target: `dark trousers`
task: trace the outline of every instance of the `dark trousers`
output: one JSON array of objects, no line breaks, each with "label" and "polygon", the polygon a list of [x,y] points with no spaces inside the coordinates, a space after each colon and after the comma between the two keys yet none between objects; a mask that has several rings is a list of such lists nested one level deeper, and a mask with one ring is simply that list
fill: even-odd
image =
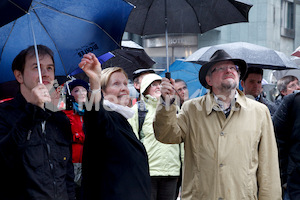
[{"label": "dark trousers", "polygon": [[174,200],[176,195],[176,189],[178,178],[177,176],[152,176],[151,179],[151,200]]}]

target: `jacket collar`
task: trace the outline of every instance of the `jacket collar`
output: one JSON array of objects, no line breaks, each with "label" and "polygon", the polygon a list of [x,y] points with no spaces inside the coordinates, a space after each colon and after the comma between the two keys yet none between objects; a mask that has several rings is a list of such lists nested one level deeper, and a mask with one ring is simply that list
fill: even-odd
[{"label": "jacket collar", "polygon": [[[206,103],[206,109],[207,115],[210,115],[213,111],[213,110],[217,111],[221,109],[220,108],[218,104],[215,99],[214,94],[210,91],[211,92],[207,93],[206,98],[205,105]],[[244,108],[248,107],[245,105],[247,105],[246,98],[243,92],[238,89],[235,90],[237,91],[236,96],[235,107],[237,108],[241,107]]]}]

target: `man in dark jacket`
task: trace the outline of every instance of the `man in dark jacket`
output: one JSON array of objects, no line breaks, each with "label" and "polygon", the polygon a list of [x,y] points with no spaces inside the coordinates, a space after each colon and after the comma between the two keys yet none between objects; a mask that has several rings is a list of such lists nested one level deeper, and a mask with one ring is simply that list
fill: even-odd
[{"label": "man in dark jacket", "polygon": [[276,109],[276,108],[275,104],[264,97],[263,98],[262,91],[263,69],[255,67],[249,67],[247,71],[245,76],[242,78],[241,85],[243,87],[243,91],[245,94],[245,95],[249,97],[249,95],[255,99],[257,101],[266,105],[268,108],[270,112],[271,116],[273,115]]},{"label": "man in dark jacket", "polygon": [[54,64],[53,53],[48,47],[41,45],[37,45],[41,72],[41,77],[42,83],[39,83],[39,78],[35,54],[34,47],[32,46],[20,52],[14,60],[12,65],[12,69],[16,78],[20,85],[20,93],[12,100],[0,104],[0,156],[1,186],[0,199],[3,200],[70,200],[75,199],[74,182],[74,175],[71,152],[71,129],[70,124],[66,116],[60,112],[55,113],[45,109],[45,103],[51,101],[49,90],[52,86],[54,81]]},{"label": "man in dark jacket", "polygon": [[[283,100],[273,117],[274,129],[276,134],[277,142],[279,150],[279,156],[281,176],[281,180],[284,187],[285,188],[287,184],[287,194],[291,200],[300,200],[300,130],[300,93],[288,94]],[[288,198],[285,194],[285,198],[289,199]]]}]

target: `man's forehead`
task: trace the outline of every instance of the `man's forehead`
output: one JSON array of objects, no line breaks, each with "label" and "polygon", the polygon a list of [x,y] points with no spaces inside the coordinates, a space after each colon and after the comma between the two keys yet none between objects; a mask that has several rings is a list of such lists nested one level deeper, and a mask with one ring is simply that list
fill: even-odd
[{"label": "man's forehead", "polygon": [[[35,64],[37,63],[36,57],[35,54],[30,54],[26,55],[25,59],[25,63],[29,62],[29,61]],[[43,54],[45,55],[41,55],[37,56],[39,57],[39,60],[43,60],[44,58],[49,59],[50,63],[47,65],[54,65],[53,61],[50,55],[48,54]]]},{"label": "man's forehead", "polygon": [[263,77],[262,76],[261,74],[251,73],[249,74],[247,79],[250,80],[260,80],[261,81]]},{"label": "man's forehead", "polygon": [[175,82],[175,87],[183,87],[187,85],[182,81],[178,82]]},{"label": "man's forehead", "polygon": [[218,62],[211,67],[216,67],[224,65],[230,65],[230,64],[234,65],[234,62],[230,61],[222,61]]}]

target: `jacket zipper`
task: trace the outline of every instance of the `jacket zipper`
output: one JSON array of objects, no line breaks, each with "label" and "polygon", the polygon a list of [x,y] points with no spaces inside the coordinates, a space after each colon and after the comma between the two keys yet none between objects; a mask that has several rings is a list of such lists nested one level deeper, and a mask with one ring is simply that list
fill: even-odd
[{"label": "jacket zipper", "polygon": [[45,143],[47,151],[48,159],[48,161],[50,169],[53,179],[54,194],[54,198],[56,199],[58,195],[57,194],[57,184],[55,180],[54,167],[54,165],[51,159],[51,149],[50,145],[47,140],[46,135],[46,130],[45,132],[46,125],[46,121],[43,121],[41,124],[42,129],[42,133]]}]

